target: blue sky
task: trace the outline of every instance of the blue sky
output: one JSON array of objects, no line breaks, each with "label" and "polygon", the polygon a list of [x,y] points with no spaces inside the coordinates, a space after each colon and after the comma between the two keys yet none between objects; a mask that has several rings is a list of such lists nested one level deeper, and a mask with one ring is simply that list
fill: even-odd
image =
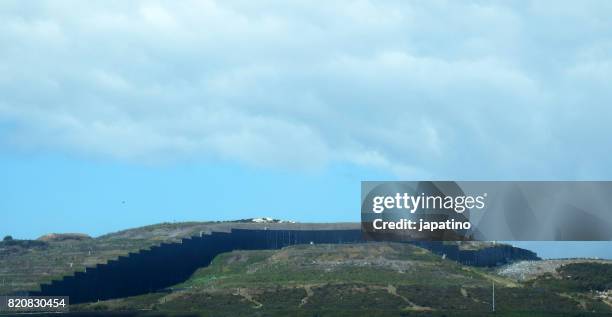
[{"label": "blue sky", "polygon": [[84,232],[94,235],[98,235],[121,229],[168,221],[232,220],[262,216],[269,216],[282,219],[317,222],[359,221],[361,177],[376,179],[385,177],[384,173],[351,166],[329,166],[325,170],[305,172],[291,170],[255,168],[222,162],[187,162],[157,166],[145,166],[38,153],[34,158],[30,155],[5,155],[0,161],[3,173],[12,182],[2,182],[0,188],[4,197],[0,206],[10,216],[3,219],[0,232],[18,237],[31,238],[50,232]]},{"label": "blue sky", "polygon": [[610,180],[610,164],[612,104],[612,4],[608,1],[349,1],[270,1],[256,3],[251,1],[41,1],[37,2],[1,1],[0,6],[0,186],[0,232],[29,239],[48,232],[77,231],[97,234],[162,221],[231,219],[266,215],[303,221],[358,221],[359,181],[433,179],[482,180]]}]

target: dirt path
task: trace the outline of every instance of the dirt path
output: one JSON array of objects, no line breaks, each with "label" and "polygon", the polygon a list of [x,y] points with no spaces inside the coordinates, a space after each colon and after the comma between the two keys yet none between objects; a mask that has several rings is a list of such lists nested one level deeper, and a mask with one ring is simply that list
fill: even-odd
[{"label": "dirt path", "polygon": [[510,279],[500,276],[494,274],[490,274],[470,267],[464,267],[463,270],[471,272],[479,275],[484,278],[488,280],[496,283],[496,285],[499,285],[512,288],[521,286],[520,284]]},{"label": "dirt path", "polygon": [[314,291],[312,289],[313,285],[307,284],[303,286],[303,287],[306,293],[306,297],[302,298],[299,307],[301,307],[306,304],[308,303],[308,299],[314,295]]},{"label": "dirt path", "polygon": [[429,311],[433,309],[430,307],[420,306],[414,303],[404,296],[401,295],[397,293],[397,288],[390,284],[386,287],[382,289],[386,289],[389,294],[400,298],[410,305],[404,308],[405,310],[422,311]]},{"label": "dirt path", "polygon": [[600,298],[602,301],[602,302],[606,304],[612,308],[612,290],[608,290],[607,292],[603,294]]},{"label": "dirt path", "polygon": [[263,307],[263,304],[255,300],[252,296],[248,291],[249,290],[245,289],[238,288],[236,293],[235,293],[232,295],[241,296],[247,300],[254,304],[254,308],[259,308]]}]

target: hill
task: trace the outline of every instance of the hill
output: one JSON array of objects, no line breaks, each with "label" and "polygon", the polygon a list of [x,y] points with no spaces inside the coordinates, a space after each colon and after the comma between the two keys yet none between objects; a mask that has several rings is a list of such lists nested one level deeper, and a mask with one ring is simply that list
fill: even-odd
[{"label": "hill", "polygon": [[[178,243],[185,238],[216,232],[229,232],[232,228],[255,229],[292,229],[296,230],[313,229],[346,229],[359,230],[359,224],[349,223],[317,224],[284,222],[272,219],[262,218],[260,219],[245,219],[238,222],[199,222],[163,223],[125,230],[93,238],[80,234],[52,234],[38,240],[13,240],[9,242],[0,242],[0,294],[19,293],[39,290],[40,283],[47,283],[75,273],[82,272],[89,268],[107,263],[120,257],[158,246],[163,243]],[[439,253],[457,256],[467,254],[472,257],[475,250],[491,251],[492,244],[484,242],[476,243],[472,242],[459,244],[453,243],[433,245]],[[506,260],[507,245],[502,251],[501,258]]]},{"label": "hill", "polygon": [[[149,294],[71,306],[71,311],[106,314],[111,311],[121,314],[180,314],[187,313],[215,315],[317,315],[322,314],[411,315],[431,316],[458,315],[469,316],[488,315],[492,304],[492,285],[495,284],[497,316],[537,316],[556,315],[560,312],[580,316],[608,316],[612,313],[609,287],[612,280],[609,261],[599,261],[596,266],[590,261],[564,262],[527,277],[507,274],[528,263],[533,266],[547,261],[521,262],[500,268],[475,267],[452,261],[444,254],[436,254],[426,248],[404,243],[353,243],[349,244],[312,244],[292,245],[276,250],[239,250],[218,254],[210,265],[201,267],[179,283]],[[176,245],[188,237],[200,236],[212,232],[228,232],[232,228],[255,229],[359,229],[359,224],[298,224],[275,221],[251,222],[244,220],[240,222],[207,222],[165,223],[126,230],[93,238],[80,235],[57,235],[44,241],[30,240],[0,241],[0,295],[35,290],[43,283],[111,261],[134,252],[155,248],[162,243]],[[436,244],[434,250],[442,245],[458,246],[460,252],[490,254],[492,250],[515,250],[507,245],[472,242]]]},{"label": "hill", "polygon": [[52,234],[46,235],[36,240],[22,240],[0,241],[0,294],[15,293],[38,290],[41,283],[46,283],[77,272],[82,272],[88,267],[93,267],[143,249],[149,249],[162,243],[168,243],[177,242],[184,238],[206,234],[213,231],[227,232],[232,228],[249,228],[254,229],[273,228],[277,229],[288,228],[320,228],[324,229],[359,228],[359,224],[349,223],[319,224],[294,224],[272,220],[268,223],[264,222],[256,222],[246,219],[239,222],[195,222],[163,223],[129,229],[103,235],[99,237],[93,238],[80,234]]},{"label": "hill", "polygon": [[[540,316],[578,313],[587,316],[607,316],[612,313],[612,307],[595,293],[551,285],[518,282],[496,274],[494,270],[466,266],[441,258],[424,249],[409,244],[391,243],[365,243],[345,245],[296,245],[277,250],[235,251],[223,254],[215,258],[210,266],[198,269],[188,280],[162,292],[95,303],[77,305],[74,309],[85,311],[135,311],[167,314],[190,313],[233,316],[240,315],[303,315],[307,316],[326,315],[401,315],[442,316],[446,315],[485,316],[490,313],[492,297],[492,284],[495,283],[497,316]],[[591,268],[590,275],[598,275],[602,268]]]}]

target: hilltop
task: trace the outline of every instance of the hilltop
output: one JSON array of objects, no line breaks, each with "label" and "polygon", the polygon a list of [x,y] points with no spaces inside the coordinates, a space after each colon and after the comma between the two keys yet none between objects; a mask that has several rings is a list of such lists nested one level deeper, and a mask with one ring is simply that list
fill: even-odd
[{"label": "hilltop", "polygon": [[[368,314],[412,314],[441,316],[449,312],[458,313],[465,312],[464,316],[477,316],[476,311],[486,315],[491,306],[491,286],[495,283],[498,314],[541,315],[552,310],[592,315],[612,313],[609,286],[612,282],[611,261],[583,261],[561,262],[556,265],[543,265],[546,261],[517,262],[504,267],[482,268],[464,265],[413,244],[386,243],[373,243],[294,245],[275,250],[238,250],[217,255],[209,266],[201,267],[186,280],[161,291],[143,295],[72,306],[73,311],[159,312],[166,314],[185,312],[220,315],[285,315],[330,313],[334,314],[364,312]],[[228,222],[201,222],[165,223],[124,230],[93,238],[79,234],[56,234],[40,240],[16,240],[0,242],[0,295],[37,289],[39,285],[134,252],[165,243],[176,243],[184,238],[215,232],[227,232],[232,228],[255,229],[358,229],[360,224],[350,223],[322,224],[304,224],[260,218]],[[467,253],[476,250],[494,250],[509,246],[483,242],[451,243]],[[524,276],[514,274],[522,268],[537,266],[546,268]]]},{"label": "hilltop", "polygon": [[314,223],[295,223],[265,217],[263,218],[245,219],[234,221],[185,222],[163,223],[128,229],[92,238],[85,234],[66,234],[56,233],[45,235],[36,240],[20,240],[0,241],[0,294],[38,290],[41,283],[46,283],[70,274],[83,271],[88,267],[92,267],[143,249],[147,249],[165,243],[179,242],[182,238],[207,234],[213,231],[228,232],[231,228],[260,229],[268,228],[273,229],[293,228],[298,229],[358,229],[360,224],[350,223],[318,224]]},{"label": "hilltop", "polygon": [[[442,316],[451,312],[453,316],[486,316],[491,308],[492,283],[495,283],[497,316],[540,316],[550,313],[582,313],[586,316],[606,316],[612,313],[612,305],[600,294],[581,289],[560,288],[556,285],[542,283],[544,279],[525,284],[496,274],[495,270],[465,266],[439,257],[424,249],[412,245],[399,243],[364,243],[345,245],[295,245],[278,250],[234,251],[217,256],[210,266],[198,269],[189,279],[162,292],[95,303],[78,305],[74,309],[86,311],[113,311],[140,310],[166,314],[191,313],[235,316],[240,315],[348,315],[378,315],[417,314],[421,316]],[[592,276],[602,268],[592,268]]]}]

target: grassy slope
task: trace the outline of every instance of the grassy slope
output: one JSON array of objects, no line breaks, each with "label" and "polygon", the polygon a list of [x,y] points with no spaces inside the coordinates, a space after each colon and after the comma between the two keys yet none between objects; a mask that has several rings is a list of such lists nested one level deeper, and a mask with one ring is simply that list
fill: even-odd
[{"label": "grassy slope", "polygon": [[135,228],[104,235],[94,239],[83,240],[49,241],[45,247],[23,248],[6,247],[0,240],[0,295],[20,291],[37,290],[40,284],[72,274],[78,271],[84,271],[87,266],[94,266],[100,263],[105,263],[120,256],[166,242],[180,241],[180,239],[214,231],[227,231],[231,228],[286,228],[295,229],[315,227],[324,229],[339,228],[337,229],[359,228],[359,224],[349,223],[321,224],[265,224],[230,222],[182,222],[178,223],[164,223]]},{"label": "grassy slope", "polygon": [[[338,314],[364,311],[371,315],[382,314],[443,315],[451,310],[454,316],[461,312],[466,316],[476,316],[475,310],[485,315],[490,306],[491,280],[496,282],[498,316],[522,316],[527,311],[536,311],[535,316],[545,316],[550,309],[575,312],[604,311],[610,316],[610,306],[584,290],[563,286],[576,284],[560,283],[547,277],[534,283],[518,283],[488,270],[462,266],[434,255],[427,251],[410,245],[389,243],[369,243],[356,245],[316,245],[295,246],[281,250],[237,251],[221,255],[214,260],[211,266],[199,270],[186,282],[176,286],[176,290],[169,294],[164,293],[152,294],[79,306],[74,309],[101,310],[111,309],[122,311],[140,309],[166,312],[181,312],[186,310],[217,315],[287,314],[310,315],[322,313]],[[6,254],[0,253],[0,293],[35,289],[39,284],[134,251],[167,241],[174,241],[206,231],[227,229],[227,223],[185,223],[161,224],[122,231],[90,240],[51,242],[44,248],[32,248]],[[599,275],[597,268],[589,267],[586,275]]]},{"label": "grassy slope", "polygon": [[145,240],[119,240],[91,239],[93,240],[75,241],[51,242],[45,247],[19,250],[8,254],[4,253],[0,255],[0,294],[17,291],[30,290],[36,290],[41,283],[60,278],[76,271],[83,271],[86,266],[93,266],[98,263],[103,263],[109,260],[128,253],[155,244]]},{"label": "grassy slope", "polygon": [[44,247],[22,248],[13,248],[10,252],[0,243],[0,294],[19,291],[37,290],[40,284],[69,275],[77,271],[84,271],[86,267],[109,261],[123,255],[156,245],[162,242],[176,241],[183,237],[195,235],[203,230],[207,230],[211,223],[191,222],[187,223],[164,223],[127,230],[102,236],[94,239],[59,241],[50,241]]},{"label": "grassy slope", "polygon": [[410,245],[391,243],[370,243],[351,245],[314,245],[294,246],[278,250],[250,251],[235,251],[218,256],[209,267],[201,268],[188,281],[175,286],[174,292],[153,294],[78,306],[84,310],[128,310],[141,309],[167,313],[189,312],[219,315],[285,315],[314,315],[318,314],[349,315],[359,312],[368,315],[393,315],[404,314],[430,316],[442,316],[450,312],[467,316],[488,315],[491,303],[491,282],[495,280],[498,316],[542,315],[566,312],[597,315],[589,312],[596,310],[607,316],[612,313],[610,307],[587,293],[573,293],[569,295],[557,289],[519,284],[484,269],[469,268],[433,255],[427,251]]}]

